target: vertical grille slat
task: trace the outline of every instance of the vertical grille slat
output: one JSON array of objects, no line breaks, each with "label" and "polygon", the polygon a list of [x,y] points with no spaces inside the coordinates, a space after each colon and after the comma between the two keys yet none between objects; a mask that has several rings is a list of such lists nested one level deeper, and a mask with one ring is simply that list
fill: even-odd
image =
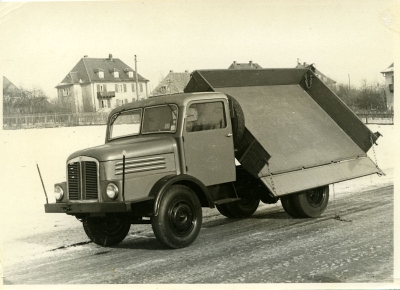
[{"label": "vertical grille slat", "polygon": [[74,163],[66,165],[68,166],[68,181],[69,199],[72,200],[78,200],[79,198],[79,186],[80,180],[79,175],[79,164],[80,163],[76,162]]},{"label": "vertical grille slat", "polygon": [[85,185],[86,199],[97,199],[97,190],[98,186],[97,179],[97,166],[95,162],[87,161],[85,163],[84,161],[85,175]]},{"label": "vertical grille slat", "polygon": [[94,161],[85,161],[71,163],[67,165],[68,178],[68,182],[69,200],[94,200],[98,199],[98,172],[97,163]]}]

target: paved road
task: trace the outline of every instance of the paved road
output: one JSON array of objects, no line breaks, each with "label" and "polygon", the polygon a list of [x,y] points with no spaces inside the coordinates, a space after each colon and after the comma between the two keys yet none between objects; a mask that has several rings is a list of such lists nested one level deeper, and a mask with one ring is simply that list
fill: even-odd
[{"label": "paved road", "polygon": [[[74,221],[69,227],[56,227],[50,231],[15,241],[15,247],[24,244],[38,249],[34,254],[26,256],[11,265],[4,265],[4,284],[39,284],[168,283],[234,283],[327,282],[393,282],[393,184],[377,189],[350,193],[336,197],[335,202],[331,193],[331,201],[322,217],[315,219],[293,219],[286,214],[280,205],[261,205],[254,215],[247,219],[228,219],[219,214],[217,210],[205,209],[203,227],[197,240],[188,248],[172,250],[162,248],[155,238],[151,230],[151,226],[145,225],[133,226],[127,238],[120,244],[112,248],[103,248],[88,241],[78,221]],[[342,220],[334,219],[335,213],[339,214]]]}]

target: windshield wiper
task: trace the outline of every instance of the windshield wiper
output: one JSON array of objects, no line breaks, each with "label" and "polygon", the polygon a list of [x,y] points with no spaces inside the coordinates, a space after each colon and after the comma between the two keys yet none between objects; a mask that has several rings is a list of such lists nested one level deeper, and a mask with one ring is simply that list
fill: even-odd
[{"label": "windshield wiper", "polygon": [[164,104],[168,106],[173,114],[174,114],[174,115],[177,119],[177,115],[171,105],[171,104],[164,102]]}]

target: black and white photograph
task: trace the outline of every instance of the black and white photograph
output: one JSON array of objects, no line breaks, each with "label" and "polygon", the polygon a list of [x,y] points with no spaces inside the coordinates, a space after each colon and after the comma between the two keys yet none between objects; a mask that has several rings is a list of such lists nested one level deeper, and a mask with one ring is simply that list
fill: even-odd
[{"label": "black and white photograph", "polygon": [[394,168],[400,161],[396,148],[400,141],[394,122],[396,112],[394,65],[400,42],[400,2],[396,0],[289,0],[283,1],[201,0],[131,1],[0,1],[0,81],[2,85],[1,176],[0,213],[0,288],[9,289],[235,289],[400,289],[399,261],[396,252],[398,218]]}]

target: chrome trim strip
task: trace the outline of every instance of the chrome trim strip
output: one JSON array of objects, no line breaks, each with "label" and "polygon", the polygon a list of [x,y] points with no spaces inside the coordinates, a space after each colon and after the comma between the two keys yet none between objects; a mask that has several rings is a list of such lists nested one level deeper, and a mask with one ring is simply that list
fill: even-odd
[{"label": "chrome trim strip", "polygon": [[[159,161],[143,162],[144,163],[131,164],[125,165],[125,170],[131,168],[136,168],[148,166],[164,164],[166,163],[165,160],[161,160]],[[120,166],[115,166],[116,171],[117,170],[121,170],[123,169],[123,165],[118,165]]]},{"label": "chrome trim strip", "polygon": [[[161,156],[157,156],[159,157],[152,157],[137,159],[129,159],[125,160],[125,165],[135,163],[145,162],[149,161],[164,160],[165,160],[165,157]],[[124,164],[122,163],[124,162],[120,161],[115,164],[115,166],[118,166]]]},{"label": "chrome trim strip", "polygon": [[[160,165],[158,166],[140,167],[135,169],[131,169],[125,170],[125,174],[132,173],[134,173],[148,171],[161,169],[165,169],[168,167],[165,165]],[[116,170],[115,175],[122,175],[122,170],[121,171],[117,171]]]}]

